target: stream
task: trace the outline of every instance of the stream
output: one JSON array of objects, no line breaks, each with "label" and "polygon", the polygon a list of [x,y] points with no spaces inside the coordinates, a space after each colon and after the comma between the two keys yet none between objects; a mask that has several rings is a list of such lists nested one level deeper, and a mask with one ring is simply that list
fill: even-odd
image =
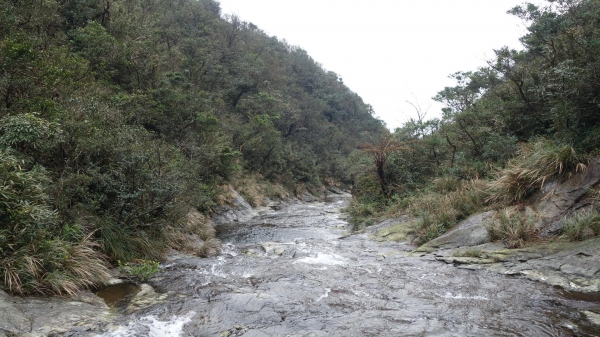
[{"label": "stream", "polygon": [[588,322],[583,311],[600,312],[599,296],[572,293],[518,277],[464,269],[435,260],[431,255],[417,256],[408,254],[413,247],[400,243],[377,243],[369,240],[368,233],[348,235],[349,224],[340,217],[340,211],[349,200],[349,195],[330,195],[326,202],[289,204],[277,209],[265,210],[251,220],[218,227],[218,237],[224,242],[222,255],[212,258],[181,256],[162,265],[163,272],[148,281],[158,293],[166,294],[163,301],[117,319],[102,336],[383,336],[599,336],[600,328]]}]

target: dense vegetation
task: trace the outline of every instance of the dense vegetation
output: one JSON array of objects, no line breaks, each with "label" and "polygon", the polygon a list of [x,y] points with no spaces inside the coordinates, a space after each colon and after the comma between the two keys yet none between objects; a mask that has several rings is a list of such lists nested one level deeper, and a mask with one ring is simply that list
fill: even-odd
[{"label": "dense vegetation", "polygon": [[[364,151],[375,159],[377,174],[364,174],[357,178],[354,192],[358,197],[352,208],[355,222],[360,223],[382,214],[391,215],[409,212],[421,217],[417,242],[423,243],[445,231],[467,216],[487,207],[501,208],[521,202],[534,193],[548,180],[565,178],[573,172],[584,168],[589,157],[597,153],[600,142],[600,2],[593,0],[551,0],[542,8],[528,3],[508,11],[527,22],[528,33],[520,39],[524,50],[498,49],[488,65],[475,71],[458,72],[450,76],[456,81],[456,86],[443,88],[434,99],[445,104],[442,118],[425,120],[423,111],[417,110],[419,117],[406,123],[383,142],[366,146]],[[511,225],[490,230],[493,234],[517,232],[514,223],[527,230],[527,221],[512,221],[522,216],[510,211],[499,222]]]},{"label": "dense vegetation", "polygon": [[286,44],[234,16],[222,18],[218,2],[211,0],[0,0],[0,275],[3,288],[14,293],[68,293],[104,280],[107,262],[158,259],[169,246],[180,246],[183,236],[202,230],[190,225],[189,210],[208,212],[222,200],[223,186],[245,177],[281,185],[293,192],[316,190],[325,184],[352,183],[349,172],[360,143],[373,141],[386,131],[381,122],[373,117],[371,108],[345,86],[337,74],[323,70],[304,50]]}]

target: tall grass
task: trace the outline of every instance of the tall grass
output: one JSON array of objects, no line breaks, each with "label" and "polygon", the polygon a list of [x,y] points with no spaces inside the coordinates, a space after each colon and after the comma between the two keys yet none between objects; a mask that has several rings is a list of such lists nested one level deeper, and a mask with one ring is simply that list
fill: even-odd
[{"label": "tall grass", "polygon": [[563,237],[570,241],[582,241],[600,235],[600,213],[595,209],[591,209],[591,210],[580,212],[565,220],[563,230]]},{"label": "tall grass", "polygon": [[487,227],[488,232],[492,241],[503,241],[508,248],[519,248],[523,247],[527,244],[539,240],[539,236],[540,230],[535,225],[535,218],[531,215],[526,214],[520,211],[515,207],[510,207],[499,211],[495,219],[488,222]]},{"label": "tall grass", "polygon": [[290,193],[282,185],[268,181],[258,174],[249,174],[236,177],[232,182],[232,187],[243,196],[246,201],[254,207],[263,206],[266,204],[267,199],[282,199],[289,197]]},{"label": "tall grass", "polygon": [[[171,247],[178,250],[204,257],[217,255],[221,250],[221,242],[215,237],[216,232],[208,217],[193,209],[188,212],[184,223],[179,226],[170,226],[168,236]],[[198,238],[203,241],[199,247]]]},{"label": "tall grass", "polygon": [[431,240],[439,236],[467,217],[483,209],[486,205],[486,200],[488,196],[485,190],[485,182],[478,180],[473,180],[454,184],[444,180],[442,189],[439,181],[434,185],[434,189],[415,198],[410,202],[409,211],[414,215],[420,217],[416,244],[422,244]]},{"label": "tall grass", "polygon": [[85,231],[79,226],[61,223],[56,213],[49,207],[49,200],[44,188],[48,179],[42,168],[36,166],[26,170],[27,161],[17,159],[7,151],[0,150],[0,283],[5,290],[14,294],[24,295],[36,293],[41,294],[72,294],[82,288],[86,288],[103,282],[108,278],[107,267],[104,257],[99,251],[99,245],[91,240],[90,235],[84,235]]},{"label": "tall grass", "polygon": [[106,260],[98,250],[99,246],[87,237],[80,242],[75,244],[58,239],[47,240],[38,243],[34,243],[21,247],[8,256],[0,259],[0,271],[2,271],[2,281],[5,289],[11,293],[21,295],[36,294],[49,294],[72,295],[81,289],[92,287],[105,282],[109,277]]},{"label": "tall grass", "polygon": [[493,193],[491,199],[495,201],[499,200],[507,202],[520,201],[543,186],[547,182],[552,179],[561,180],[569,176],[574,172],[585,170],[588,159],[584,156],[577,154],[573,147],[542,138],[535,141],[521,145],[516,157],[509,161],[507,167],[499,171],[495,180],[490,182],[489,186]]}]

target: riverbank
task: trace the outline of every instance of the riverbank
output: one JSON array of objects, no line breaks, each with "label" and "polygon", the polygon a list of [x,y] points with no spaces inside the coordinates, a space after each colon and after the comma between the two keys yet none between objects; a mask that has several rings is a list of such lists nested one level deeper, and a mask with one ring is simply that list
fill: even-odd
[{"label": "riverbank", "polygon": [[580,296],[537,282],[532,282],[519,274],[505,275],[484,270],[457,268],[431,253],[410,253],[414,248],[407,242],[373,241],[373,231],[387,229],[385,225],[362,233],[349,233],[350,226],[339,213],[351,196],[330,194],[324,202],[301,202],[277,205],[260,211],[253,218],[217,226],[217,236],[223,243],[223,252],[219,257],[199,258],[189,255],[173,256],[172,260],[161,265],[162,272],[151,277],[145,286],[147,301],[138,301],[135,296],[131,302],[146,304],[132,309],[108,310],[112,315],[102,322],[95,318],[83,318],[69,329],[38,335],[32,329],[17,336],[149,336],[279,336],[504,336],[561,335],[596,336],[600,331],[593,321],[594,314],[600,313],[598,298]]}]

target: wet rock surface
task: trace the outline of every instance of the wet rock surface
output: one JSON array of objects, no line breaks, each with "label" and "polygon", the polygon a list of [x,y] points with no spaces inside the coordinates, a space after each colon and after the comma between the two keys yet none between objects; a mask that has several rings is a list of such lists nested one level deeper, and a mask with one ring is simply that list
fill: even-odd
[{"label": "wet rock surface", "polygon": [[[587,293],[600,293],[600,240],[592,239],[578,243],[556,242],[548,243],[521,249],[513,250],[500,249],[496,250],[491,250],[487,253],[483,254],[481,259],[474,259],[472,263],[479,264],[491,259],[494,263],[483,266],[467,266],[465,267],[476,269],[484,268],[491,271],[503,274],[519,274],[529,279],[560,287],[566,290]],[[447,257],[445,262],[456,263],[456,257]],[[443,255],[445,252],[436,252],[437,255]]]},{"label": "wet rock surface", "polygon": [[507,275],[474,268],[458,268],[429,254],[416,255],[407,251],[408,242],[375,242],[369,238],[382,227],[356,235],[348,235],[346,222],[339,217],[339,210],[348,200],[348,195],[330,195],[327,203],[293,204],[263,213],[247,221],[220,226],[218,235],[224,244],[224,253],[218,257],[202,259],[183,255],[162,266],[165,271],[149,281],[160,300],[102,326],[100,331],[72,331],[62,334],[72,336],[438,336],[596,336],[600,334],[596,315],[600,314],[600,298],[595,295],[566,292],[539,282],[533,282],[521,274]]},{"label": "wet rock surface", "polygon": [[65,333],[81,333],[90,334],[106,322],[112,321],[116,315],[97,297],[93,294],[88,292],[82,292],[76,298],[70,299],[56,297],[52,298],[24,298],[12,297],[0,290],[0,336],[23,336],[32,337],[58,335]]}]

